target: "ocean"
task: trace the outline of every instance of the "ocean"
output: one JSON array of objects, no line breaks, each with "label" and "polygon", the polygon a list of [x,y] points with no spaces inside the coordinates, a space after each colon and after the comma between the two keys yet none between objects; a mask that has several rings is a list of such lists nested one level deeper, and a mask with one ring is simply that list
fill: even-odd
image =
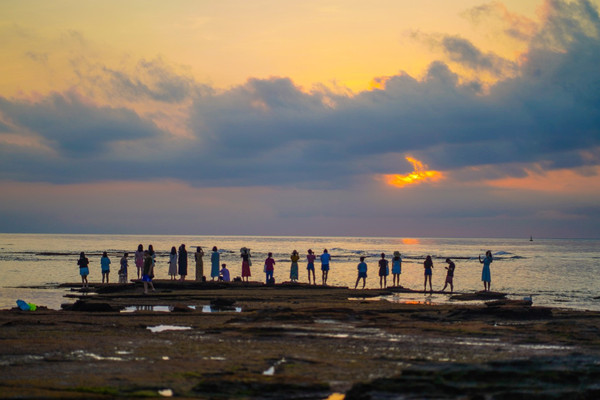
[{"label": "ocean", "polygon": [[[325,248],[332,256],[328,285],[354,287],[357,275],[356,267],[362,254],[367,257],[368,271],[367,288],[380,288],[377,262],[382,252],[390,259],[394,251],[402,252],[401,286],[418,290],[423,290],[423,261],[428,254],[434,259],[433,288],[438,291],[445,285],[445,258],[451,258],[456,264],[454,292],[467,293],[482,290],[481,267],[477,257],[490,249],[494,256],[491,290],[507,293],[509,298],[518,299],[531,296],[535,305],[600,311],[600,240],[576,239],[499,239],[427,238],[319,237],[130,235],[0,234],[0,309],[15,308],[17,298],[54,309],[69,301],[63,297],[69,290],[58,288],[61,283],[81,281],[77,261],[80,252],[84,251],[90,260],[90,284],[101,282],[100,258],[103,251],[107,251],[112,263],[110,282],[118,282],[117,270],[122,252],[130,252],[129,279],[136,276],[133,254],[139,244],[152,245],[157,253],[155,279],[168,279],[168,254],[172,246],[186,245],[189,258],[188,279],[194,279],[193,252],[201,245],[205,252],[205,274],[208,269],[212,247],[217,246],[221,254],[221,261],[227,264],[233,278],[241,275],[240,247],[247,247],[251,249],[253,263],[251,280],[264,281],[263,264],[268,252],[272,252],[276,261],[274,277],[277,283],[289,281],[291,251],[295,249],[300,253],[300,282],[308,282],[305,257],[307,250],[311,249],[319,256]],[[414,301],[433,304],[452,302],[446,294],[401,293],[386,299],[390,301]],[[316,261],[317,284],[321,281],[320,263]],[[391,287],[392,275],[387,282]]]}]

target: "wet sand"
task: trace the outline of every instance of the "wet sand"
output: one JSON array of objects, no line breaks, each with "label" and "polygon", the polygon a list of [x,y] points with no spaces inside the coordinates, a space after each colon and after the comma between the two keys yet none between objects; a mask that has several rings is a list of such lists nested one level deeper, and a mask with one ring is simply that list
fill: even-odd
[{"label": "wet sand", "polygon": [[[156,281],[157,291],[145,296],[139,284],[98,286],[96,294],[71,293],[75,297],[83,296],[71,310],[0,311],[0,364],[2,368],[0,391],[1,398],[94,398],[164,396],[195,398],[304,399],[336,398],[357,399],[415,398],[597,398],[600,390],[600,313],[532,307],[523,302],[497,300],[489,305],[431,305],[369,300],[368,298],[392,294],[394,290],[356,290],[300,284],[266,287],[261,284],[179,283]],[[149,327],[178,327],[154,333]],[[213,303],[213,312],[203,312],[203,307]],[[401,290],[395,298],[402,299]]]}]

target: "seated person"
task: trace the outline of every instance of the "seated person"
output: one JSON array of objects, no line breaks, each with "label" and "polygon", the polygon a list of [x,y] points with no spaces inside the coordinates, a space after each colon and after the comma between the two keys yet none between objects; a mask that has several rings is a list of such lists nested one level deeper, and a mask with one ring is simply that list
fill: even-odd
[{"label": "seated person", "polygon": [[219,280],[221,280],[225,282],[230,282],[230,273],[228,269],[226,268],[226,264],[222,264],[222,268],[220,272]]}]

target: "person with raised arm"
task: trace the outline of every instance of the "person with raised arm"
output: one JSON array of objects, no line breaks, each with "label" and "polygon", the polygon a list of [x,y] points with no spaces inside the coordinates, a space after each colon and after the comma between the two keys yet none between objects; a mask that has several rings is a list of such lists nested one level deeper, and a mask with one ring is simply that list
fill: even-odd
[{"label": "person with raised arm", "polygon": [[491,283],[491,274],[490,265],[493,261],[493,257],[491,251],[487,250],[485,254],[485,258],[482,260],[479,254],[479,263],[483,264],[482,273],[482,279],[484,286],[484,291],[490,291]]}]

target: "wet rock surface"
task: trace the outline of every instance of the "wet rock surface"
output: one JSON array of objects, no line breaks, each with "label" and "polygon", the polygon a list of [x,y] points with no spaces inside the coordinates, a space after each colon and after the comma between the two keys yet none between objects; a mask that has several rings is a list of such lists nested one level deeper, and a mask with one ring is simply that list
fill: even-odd
[{"label": "wet rock surface", "polygon": [[[184,284],[178,287],[175,282],[162,286],[158,282],[156,293],[143,295],[139,286],[131,285],[90,296],[82,293],[78,299],[90,310],[0,311],[0,392],[3,398],[93,398],[163,396],[194,398],[303,399],[326,398],[332,393],[346,393],[346,399],[431,398],[562,398],[569,398],[575,392],[586,398],[598,393],[600,354],[600,313],[542,308],[514,302],[492,305],[431,305],[381,301],[349,301],[357,292],[343,288],[310,287],[306,285],[278,285],[267,288],[259,284]],[[240,307],[242,312],[202,312],[202,308],[213,304]],[[375,297],[389,292],[373,290],[364,292]],[[133,306],[135,312],[118,312]]]}]

